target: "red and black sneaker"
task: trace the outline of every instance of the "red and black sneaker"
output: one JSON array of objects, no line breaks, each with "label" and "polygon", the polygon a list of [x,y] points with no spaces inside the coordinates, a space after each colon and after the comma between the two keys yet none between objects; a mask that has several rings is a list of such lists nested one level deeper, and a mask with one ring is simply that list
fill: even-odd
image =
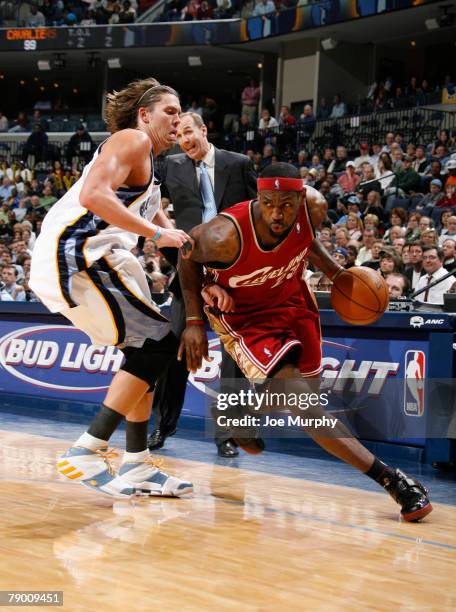
[{"label": "red and black sneaker", "polygon": [[388,492],[391,496],[401,507],[401,514],[406,521],[413,522],[419,521],[429,514],[433,509],[428,497],[428,491],[418,480],[411,478],[398,469],[395,470],[386,474],[380,483]]}]

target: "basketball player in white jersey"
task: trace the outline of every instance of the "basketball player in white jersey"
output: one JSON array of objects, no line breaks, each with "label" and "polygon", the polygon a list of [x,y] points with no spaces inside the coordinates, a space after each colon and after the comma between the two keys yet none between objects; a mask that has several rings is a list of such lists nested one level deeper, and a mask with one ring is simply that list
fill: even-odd
[{"label": "basketball player in white jersey", "polygon": [[[143,269],[131,252],[139,235],[153,240],[158,247],[180,247],[189,239],[185,231],[175,230],[160,208],[160,188],[154,182],[153,158],[175,144],[181,109],[177,93],[153,79],[131,82],[124,90],[108,95],[106,119],[111,136],[101,144],[79,180],[51,209],[45,218],[33,252],[30,286],[52,312],[60,312],[78,328],[88,334],[94,344],[118,346],[125,353],[125,363],[114,378],[100,411],[87,430],[58,462],[58,470],[68,478],[105,493],[119,497],[127,497],[134,494],[178,496],[192,491],[192,484],[160,472],[147,451],[147,429],[151,411],[152,393],[155,383],[175,353],[176,340],[167,321],[153,303]],[[119,472],[115,472],[109,461],[113,454],[108,448],[108,439],[126,417],[126,449]]]}]

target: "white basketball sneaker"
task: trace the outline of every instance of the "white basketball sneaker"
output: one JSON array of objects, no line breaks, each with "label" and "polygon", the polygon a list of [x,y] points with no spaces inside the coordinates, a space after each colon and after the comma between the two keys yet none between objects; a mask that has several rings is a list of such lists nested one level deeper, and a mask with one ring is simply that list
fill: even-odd
[{"label": "white basketball sneaker", "polygon": [[139,462],[126,462],[121,465],[118,474],[118,480],[124,482],[124,489],[135,488],[136,494],[150,496],[157,496],[180,497],[186,494],[194,492],[192,483],[184,481],[160,471],[160,462],[150,456]]},{"label": "white basketball sneaker", "polygon": [[123,480],[119,479],[114,468],[110,462],[110,460],[118,456],[118,452],[107,448],[94,451],[86,448],[73,446],[60,458],[57,464],[57,468],[60,474],[73,481],[79,482],[85,486],[115,497],[124,498],[137,494],[135,488],[127,483]]}]

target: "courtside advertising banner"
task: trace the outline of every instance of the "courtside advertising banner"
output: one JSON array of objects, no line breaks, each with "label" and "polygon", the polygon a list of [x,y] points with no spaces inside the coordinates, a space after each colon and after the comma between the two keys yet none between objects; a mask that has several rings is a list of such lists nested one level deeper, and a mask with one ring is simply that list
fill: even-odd
[{"label": "courtside advertising banner", "polygon": [[[327,399],[325,409],[335,417],[343,419],[357,436],[377,440],[420,442],[427,437],[448,437],[454,409],[453,379],[435,381],[428,378],[428,343],[424,340],[390,340],[386,338],[339,338],[325,337],[322,346],[323,354],[321,391]],[[98,404],[102,401],[113,376],[121,367],[123,356],[121,351],[113,347],[99,347],[92,345],[85,334],[68,325],[34,324],[27,325],[24,321],[2,321],[0,325],[0,388],[2,392],[68,401]],[[183,413],[188,416],[207,417],[209,422],[218,416],[226,418],[229,411],[217,409],[217,399],[223,391],[226,381],[220,381],[221,343],[214,333],[209,333],[210,362],[205,362],[198,372],[190,375]],[[268,435],[302,435],[297,419],[284,421],[289,427],[268,429]],[[230,389],[236,390],[237,382],[230,381]],[[255,416],[255,408],[251,406],[246,409]]]}]

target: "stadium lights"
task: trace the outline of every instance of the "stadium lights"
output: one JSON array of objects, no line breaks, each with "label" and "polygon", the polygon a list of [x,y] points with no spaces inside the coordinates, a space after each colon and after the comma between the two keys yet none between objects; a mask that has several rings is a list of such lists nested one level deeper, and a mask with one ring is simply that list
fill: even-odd
[{"label": "stadium lights", "polygon": [[51,70],[51,62],[48,60],[38,60],[37,63],[38,70],[42,71]]},{"label": "stadium lights", "polygon": [[202,66],[201,56],[188,56],[188,62],[189,66],[194,67],[198,66]]},{"label": "stadium lights", "polygon": [[330,38],[326,38],[321,40],[321,44],[322,48],[326,51],[328,51],[332,50],[336,48],[338,44],[338,41],[334,39]]},{"label": "stadium lights", "polygon": [[107,63],[109,68],[112,69],[118,69],[122,67],[121,63],[120,58],[116,57],[112,58],[108,58]]}]

